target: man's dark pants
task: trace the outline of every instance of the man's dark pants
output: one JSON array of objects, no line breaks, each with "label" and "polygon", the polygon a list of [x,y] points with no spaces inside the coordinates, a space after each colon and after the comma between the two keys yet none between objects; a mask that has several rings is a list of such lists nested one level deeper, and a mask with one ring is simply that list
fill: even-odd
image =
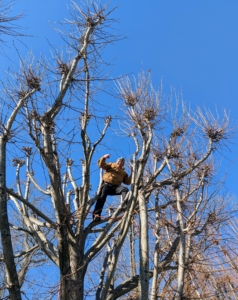
[{"label": "man's dark pants", "polygon": [[122,201],[123,201],[128,191],[128,188],[124,186],[119,185],[113,185],[109,183],[104,183],[102,187],[101,191],[97,200],[93,214],[94,216],[97,215],[101,216],[101,213],[105,202],[108,195],[110,196],[121,195],[122,195]]}]

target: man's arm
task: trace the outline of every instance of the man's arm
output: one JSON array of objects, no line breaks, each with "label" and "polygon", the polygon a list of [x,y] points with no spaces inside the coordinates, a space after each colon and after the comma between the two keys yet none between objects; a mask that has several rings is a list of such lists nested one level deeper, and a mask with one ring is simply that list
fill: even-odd
[{"label": "man's arm", "polygon": [[111,163],[106,163],[106,159],[110,157],[110,154],[107,154],[105,155],[100,158],[98,162],[98,166],[103,169],[107,170],[111,168]]}]

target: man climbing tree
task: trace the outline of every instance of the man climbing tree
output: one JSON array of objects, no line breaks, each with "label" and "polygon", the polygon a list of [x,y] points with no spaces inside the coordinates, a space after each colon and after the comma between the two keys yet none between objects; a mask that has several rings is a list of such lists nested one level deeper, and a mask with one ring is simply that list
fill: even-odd
[{"label": "man climbing tree", "polygon": [[[127,187],[120,185],[123,183],[127,185],[131,185],[131,180],[132,174],[130,176],[124,171],[124,165],[125,161],[122,157],[117,159],[116,163],[106,163],[106,159],[110,157],[110,154],[105,154],[98,162],[99,167],[106,171],[103,177],[103,184],[98,198],[95,207],[93,214],[93,219],[96,223],[101,220],[101,213],[105,202],[108,195],[113,196],[118,195],[122,195],[122,201],[124,200],[126,195],[128,191]],[[133,172],[131,168],[131,173]]]}]

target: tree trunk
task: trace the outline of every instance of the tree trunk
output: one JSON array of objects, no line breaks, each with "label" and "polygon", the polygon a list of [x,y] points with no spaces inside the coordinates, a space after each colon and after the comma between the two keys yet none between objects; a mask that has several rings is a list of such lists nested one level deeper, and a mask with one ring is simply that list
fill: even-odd
[{"label": "tree trunk", "polygon": [[146,200],[143,194],[140,194],[139,197],[140,220],[140,269],[139,290],[139,298],[140,300],[144,300],[148,299],[149,283],[149,262],[148,231],[148,216],[147,211]]},{"label": "tree trunk", "polygon": [[130,249],[130,265],[131,275],[132,277],[136,275],[136,269],[135,252],[134,247],[135,247],[134,243],[135,239],[134,234],[134,225],[132,221],[132,224],[130,226],[130,233],[129,237]]},{"label": "tree trunk", "polygon": [[[152,285],[151,290],[151,295],[150,300],[156,300],[157,298],[158,282],[157,284],[158,276],[158,270],[159,256],[159,252],[158,252],[160,244],[159,246],[160,239],[159,238],[160,234],[159,217],[159,212],[156,212],[156,238],[154,256],[154,268]],[[156,199],[155,206],[156,208],[158,205],[158,199]]]},{"label": "tree trunk", "polygon": [[177,290],[175,299],[177,300],[181,300],[183,295],[184,284],[185,268],[185,235],[183,231],[184,229],[184,224],[182,210],[181,205],[181,201],[180,192],[178,188],[175,189],[177,201],[177,208],[178,218],[177,218],[179,225],[180,235],[179,252],[178,265],[177,284]]},{"label": "tree trunk", "polygon": [[6,267],[7,279],[7,283],[10,296],[10,300],[21,300],[20,286],[19,285],[18,276],[14,259],[13,249],[12,245],[10,228],[8,218],[7,206],[6,183],[6,137],[2,135],[0,138],[0,212],[1,216],[0,221],[0,226],[2,243],[3,251],[4,262]]}]

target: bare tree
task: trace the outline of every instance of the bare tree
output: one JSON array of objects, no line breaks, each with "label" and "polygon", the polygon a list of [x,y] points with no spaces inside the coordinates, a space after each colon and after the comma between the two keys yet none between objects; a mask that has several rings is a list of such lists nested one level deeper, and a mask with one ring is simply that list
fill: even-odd
[{"label": "bare tree", "polygon": [[[13,157],[13,166],[16,170],[16,180],[6,188],[5,179],[2,185],[21,221],[18,225],[16,219],[11,224],[13,230],[23,232],[34,241],[34,245],[26,240],[25,248],[27,252],[18,273],[14,270],[12,278],[18,278],[18,290],[26,275],[29,257],[39,251],[58,268],[60,280],[55,291],[61,299],[83,299],[87,295],[97,299],[113,300],[122,297],[129,299],[186,299],[194,292],[201,298],[216,292],[227,294],[219,284],[209,267],[199,266],[199,262],[216,248],[215,237],[221,226],[228,218],[225,208],[225,202],[212,185],[215,178],[215,155],[229,136],[228,118],[225,112],[222,120],[213,116],[209,111],[198,109],[193,113],[187,110],[183,104],[180,112],[179,105],[172,106],[163,99],[162,89],[155,90],[148,75],[142,72],[137,79],[124,77],[116,82],[118,95],[123,103],[123,114],[125,121],[120,122],[120,131],[132,146],[130,166],[134,169],[131,188],[122,204],[119,200],[99,222],[91,222],[93,206],[100,190],[93,186],[95,170],[99,180],[99,172],[96,164],[98,147],[105,147],[104,138],[114,120],[107,112],[107,103],[96,93],[102,90],[103,79],[107,79],[102,52],[106,46],[117,40],[111,29],[110,12],[107,7],[100,6],[93,2],[82,9],[72,1],[73,10],[70,19],[65,23],[71,28],[60,32],[66,44],[66,52],[53,51],[54,61],[50,64],[41,59],[37,64],[31,59],[21,63],[21,71],[15,75],[19,87],[8,90],[8,97],[18,104],[18,122],[21,122],[21,130],[17,137],[17,157]],[[199,276],[193,271],[202,269],[204,275],[210,272],[214,277],[206,291],[201,290],[206,276]],[[13,118],[11,115],[2,132],[2,137],[8,138]],[[7,218],[7,201],[4,193],[2,210]],[[14,263],[14,252],[9,253],[9,257]],[[92,272],[91,267],[97,264],[98,268]],[[10,227],[5,219],[2,226]],[[131,266],[125,273],[122,267]],[[123,254],[124,249],[129,249],[128,254]],[[5,150],[3,142],[3,155]]]},{"label": "bare tree", "polygon": [[[155,198],[154,209],[158,215],[157,207],[161,207],[159,216],[160,222],[163,226],[157,221],[155,231],[160,233],[156,235],[158,243],[161,237],[161,231],[166,229],[167,241],[162,240],[164,245],[173,246],[172,239],[178,243],[177,276],[173,277],[177,282],[175,298],[181,300],[184,296],[184,288],[186,272],[190,260],[190,256],[193,251],[192,247],[195,238],[211,229],[210,238],[215,235],[214,229],[226,219],[222,213],[223,205],[215,205],[215,196],[208,191],[211,185],[211,180],[215,166],[211,158],[221,143],[229,136],[228,121],[226,113],[220,123],[208,110],[204,115],[199,108],[193,115],[184,108],[178,119],[172,119],[173,127],[168,141],[165,134],[162,138],[156,138],[161,135],[160,124],[163,119],[161,117],[160,94],[155,92],[150,82],[149,77],[142,73],[137,81],[127,78],[118,82],[119,92],[125,102],[128,113],[128,123],[126,127],[126,132],[130,132],[134,139],[136,147],[134,163],[135,163],[136,174],[140,176],[135,183],[139,188],[137,193],[140,227],[140,269],[139,284],[140,290],[139,299],[147,299],[149,295],[149,253],[148,249],[149,243],[149,216],[148,204]],[[151,299],[156,299],[156,284],[158,273],[158,255],[157,250],[154,255],[155,266]],[[193,124],[201,129],[204,140],[197,136]],[[164,203],[158,206],[158,198]],[[201,146],[207,139],[207,144]],[[156,192],[157,197],[152,196]]]},{"label": "bare tree", "polygon": [[[23,96],[19,96],[15,101],[8,117],[1,116],[0,152],[0,168],[1,172],[0,179],[1,192],[0,201],[0,212],[1,216],[0,221],[0,227],[2,244],[3,256],[0,261],[4,260],[6,275],[6,285],[8,288],[11,299],[21,299],[20,288],[24,272],[22,274],[20,282],[19,281],[15,263],[8,217],[7,203],[6,186],[6,148],[7,142],[11,139],[13,122],[14,122],[19,111],[23,105],[32,94],[37,90],[27,85],[27,93]],[[0,32],[1,36],[0,41],[3,42],[3,35],[17,36],[21,36],[24,34],[19,33],[19,26],[14,22],[21,18],[22,14],[11,16],[11,7],[14,2],[0,1],[0,11],[1,15],[0,20]],[[25,263],[25,268],[26,270],[27,263]],[[3,106],[4,101],[2,101]]]},{"label": "bare tree", "polygon": [[[92,2],[91,7],[86,6],[84,12],[73,2],[72,19],[67,25],[73,26],[72,33],[66,35],[68,45],[73,53],[68,62],[64,62],[64,58],[56,50],[55,57],[57,84],[57,89],[55,93],[56,84],[49,85],[47,79],[55,70],[41,78],[42,74],[51,68],[45,65],[45,67],[35,66],[32,62],[22,63],[22,69],[20,74],[16,76],[20,86],[18,94],[25,97],[27,92],[23,85],[24,78],[32,86],[37,86],[44,98],[41,104],[34,96],[25,106],[25,129],[28,125],[29,136],[34,150],[30,147],[22,147],[26,157],[26,184],[24,193],[17,171],[17,192],[8,189],[9,194],[21,216],[25,229],[34,239],[42,251],[60,268],[60,299],[68,299],[83,298],[84,293],[83,286],[84,277],[90,260],[101,250],[94,248],[90,258],[88,254],[84,253],[86,239],[91,229],[91,225],[84,229],[84,223],[89,209],[93,202],[88,203],[90,186],[90,164],[96,147],[103,138],[110,123],[111,117],[105,117],[105,124],[99,130],[99,138],[92,143],[87,132],[87,128],[91,115],[89,104],[93,94],[91,88],[96,81],[100,80],[100,73],[101,58],[100,53],[108,43],[116,38],[103,30],[112,22],[107,19],[110,12],[106,12],[107,7],[101,7]],[[60,140],[64,142],[61,135],[62,129],[57,132],[57,122],[62,121],[58,116],[62,113],[63,117],[75,110],[80,117],[81,137],[84,157],[82,161],[82,183],[78,186],[71,172],[73,161],[68,157],[59,156],[58,151],[61,152]],[[31,203],[30,183],[41,193],[52,200],[53,206],[54,218],[52,219],[41,211]],[[47,171],[47,189],[42,188],[40,183],[33,177],[33,158],[41,160],[44,165],[43,172]],[[51,242],[50,237],[53,229],[57,238],[57,245]],[[65,175],[62,174],[62,165],[66,166]],[[107,245],[108,239],[104,238],[103,245]],[[69,183],[73,187],[72,192],[68,187]],[[84,98],[82,106],[80,97]],[[71,103],[74,99],[75,109]],[[73,207],[70,205],[73,197]],[[13,160],[20,162],[17,157]],[[17,162],[16,167],[21,168]]]},{"label": "bare tree", "polygon": [[24,36],[24,34],[19,32],[20,28],[21,27],[14,22],[16,21],[23,17],[23,15],[24,14],[20,13],[17,15],[13,16],[11,15],[12,5],[16,4],[15,3],[15,1],[9,1],[1,0],[0,3],[0,10],[1,14],[0,19],[0,36],[1,34],[0,41],[2,42],[4,41],[3,36],[6,35],[15,36],[13,37],[20,36]]},{"label": "bare tree", "polygon": [[0,186],[1,190],[0,201],[1,223],[0,222],[1,235],[3,251],[4,262],[6,267],[7,279],[7,283],[11,299],[21,299],[18,277],[14,260],[14,256],[11,239],[10,228],[8,218],[7,204],[6,181],[6,145],[11,135],[12,126],[17,114],[23,105],[31,95],[35,93],[38,89],[38,87],[32,87],[27,84],[27,88],[26,92],[24,96],[20,96],[20,98],[8,119],[6,124],[1,123],[2,131],[0,137]]}]

